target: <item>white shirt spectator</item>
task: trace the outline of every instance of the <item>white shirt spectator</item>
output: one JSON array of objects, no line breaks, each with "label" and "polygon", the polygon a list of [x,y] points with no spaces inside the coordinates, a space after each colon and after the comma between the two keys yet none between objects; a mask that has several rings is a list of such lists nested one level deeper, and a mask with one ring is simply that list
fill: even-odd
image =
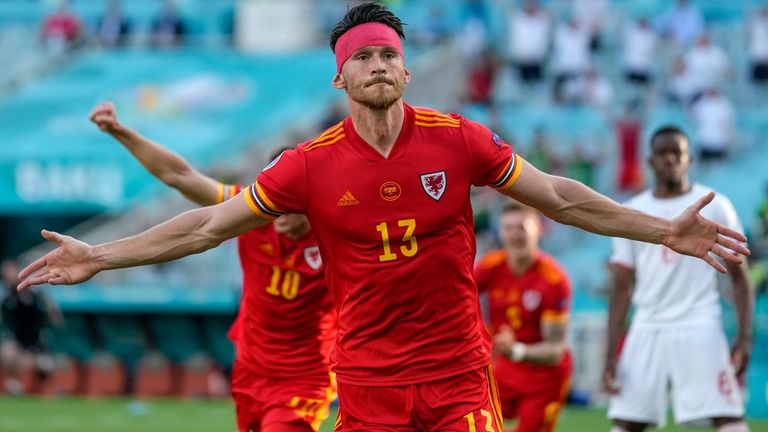
[{"label": "white shirt spectator", "polygon": [[626,70],[633,72],[648,73],[652,72],[658,44],[658,37],[654,31],[647,25],[637,24],[633,24],[628,27],[624,33],[624,63]]},{"label": "white shirt spectator", "polygon": [[748,45],[748,50],[750,58],[753,62],[760,63],[764,63],[768,62],[768,8],[765,9],[758,15],[749,20],[747,27]]},{"label": "white shirt spectator", "polygon": [[733,140],[735,128],[735,114],[733,106],[728,99],[717,91],[709,91],[694,104],[692,111],[697,128],[696,135],[702,148],[713,150],[726,150]]},{"label": "white shirt spectator", "polygon": [[558,26],[555,33],[554,44],[554,56],[553,60],[555,72],[562,74],[578,74],[586,72],[590,66],[590,33],[583,27],[573,20]]},{"label": "white shirt spectator", "polygon": [[730,67],[730,60],[722,49],[710,43],[706,35],[702,35],[697,43],[685,54],[685,61],[687,69],[694,82],[694,87],[696,91],[703,91],[709,88],[719,87],[726,75]]},{"label": "white shirt spectator", "polygon": [[566,87],[566,96],[570,99],[575,100],[599,109],[607,108],[612,101],[614,93],[613,88],[609,81],[592,69],[582,78],[575,80]]},{"label": "white shirt spectator", "polygon": [[509,42],[510,54],[513,61],[524,64],[539,63],[543,62],[547,54],[550,41],[551,22],[549,16],[544,12],[539,9],[533,12],[522,10],[516,10],[510,15],[509,22]]},{"label": "white shirt spectator", "polygon": [[573,17],[586,28],[589,33],[592,34],[601,32],[602,28],[608,17],[609,11],[609,4],[607,0],[572,0],[572,9]]},{"label": "white shirt spectator", "polygon": [[704,19],[699,9],[689,5],[687,0],[678,0],[677,4],[668,10],[656,20],[656,26],[662,35],[671,37],[678,44],[683,47],[687,46],[697,38],[704,30]]}]

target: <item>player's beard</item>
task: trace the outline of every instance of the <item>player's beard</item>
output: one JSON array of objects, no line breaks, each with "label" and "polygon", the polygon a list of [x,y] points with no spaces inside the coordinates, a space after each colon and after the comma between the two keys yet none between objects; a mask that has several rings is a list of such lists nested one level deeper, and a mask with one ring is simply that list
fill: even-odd
[{"label": "player's beard", "polygon": [[[383,78],[372,82],[368,82],[349,91],[349,97],[354,101],[372,110],[385,110],[389,108],[402,98],[404,90],[404,84],[401,80],[395,79]],[[387,85],[378,85],[370,87],[377,82],[385,82]]]}]

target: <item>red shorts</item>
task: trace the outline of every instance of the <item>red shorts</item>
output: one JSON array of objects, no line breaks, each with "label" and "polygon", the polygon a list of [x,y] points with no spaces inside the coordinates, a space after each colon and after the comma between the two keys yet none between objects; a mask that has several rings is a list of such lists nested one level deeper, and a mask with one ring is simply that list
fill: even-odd
[{"label": "red shorts", "polygon": [[335,386],[330,375],[324,377],[306,377],[275,379],[253,372],[236,360],[233,367],[231,391],[235,404],[239,432],[259,432],[267,430],[283,431],[288,430],[296,430],[317,431],[322,423],[329,416],[329,405],[336,397]]},{"label": "red shorts", "polygon": [[497,391],[491,366],[490,366],[448,378],[405,386],[362,386],[339,383],[339,415],[337,419],[335,431],[354,432],[409,431],[472,432],[502,432],[502,422],[499,408]]},{"label": "red shorts", "polygon": [[512,363],[507,360],[497,359],[497,378],[502,411],[505,418],[517,418],[518,422],[514,432],[550,432],[554,430],[560,410],[569,390],[571,371],[570,357],[563,364],[551,367]]}]

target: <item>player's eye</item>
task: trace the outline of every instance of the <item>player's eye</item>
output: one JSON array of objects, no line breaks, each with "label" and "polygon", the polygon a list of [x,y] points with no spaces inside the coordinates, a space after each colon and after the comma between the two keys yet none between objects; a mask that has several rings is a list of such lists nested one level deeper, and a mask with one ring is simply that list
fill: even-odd
[{"label": "player's eye", "polygon": [[368,58],[367,54],[359,54],[356,58],[356,60],[364,60],[368,59]]}]

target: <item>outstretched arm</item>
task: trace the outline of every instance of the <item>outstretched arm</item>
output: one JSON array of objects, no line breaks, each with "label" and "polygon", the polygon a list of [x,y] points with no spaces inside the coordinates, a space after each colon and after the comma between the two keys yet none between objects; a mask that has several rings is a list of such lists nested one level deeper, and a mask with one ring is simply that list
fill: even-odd
[{"label": "outstretched arm", "polygon": [[167,185],[177,190],[190,200],[202,206],[214,205],[221,201],[219,197],[219,183],[196,170],[181,156],[142,136],[135,131],[125,126],[118,121],[115,108],[112,103],[107,102],[100,104],[94,108],[89,117],[91,121],[122,144],[142,165],[149,173]]},{"label": "outstretched arm", "polygon": [[519,159],[524,165],[516,182],[502,193],[538,209],[555,221],[575,226],[594,233],[614,237],[621,237],[651,243],[662,244],[679,253],[701,258],[718,271],[726,273],[725,267],[709,254],[710,252],[730,262],[741,263],[741,258],[736,254],[749,254],[749,250],[737,242],[743,242],[747,239],[740,233],[702,217],[698,212],[714,198],[714,193],[710,193],[672,220],[655,217],[624,207],[584,185],[571,179],[545,174],[523,160]]},{"label": "outstretched arm", "polygon": [[735,368],[736,375],[741,377],[747,369],[750,360],[753,340],[752,329],[752,325],[754,312],[755,290],[748,273],[748,267],[746,263],[742,263],[741,265],[726,263],[733,287],[733,302],[736,310],[738,322],[738,332],[734,341],[731,353],[732,361]]},{"label": "outstretched arm", "polygon": [[630,308],[631,299],[635,277],[635,272],[631,269],[615,263],[612,267],[612,289],[610,294],[608,316],[608,323],[606,333],[607,338],[603,376],[603,384],[606,391],[612,394],[618,393],[619,389],[616,380],[616,356],[620,339],[623,331],[625,322]]},{"label": "outstretched arm", "polygon": [[256,216],[248,206],[241,194],[236,197],[216,206],[204,207],[183,213],[138,235],[119,240],[92,246],[71,237],[43,230],[42,235],[48,240],[58,244],[57,248],[34,262],[21,271],[19,277],[22,281],[18,288],[20,290],[32,285],[47,283],[54,285],[71,285],[86,281],[102,270],[130,267],[171,261],[189,255],[202,252],[217,246],[223,241],[268,223],[269,220]]}]

